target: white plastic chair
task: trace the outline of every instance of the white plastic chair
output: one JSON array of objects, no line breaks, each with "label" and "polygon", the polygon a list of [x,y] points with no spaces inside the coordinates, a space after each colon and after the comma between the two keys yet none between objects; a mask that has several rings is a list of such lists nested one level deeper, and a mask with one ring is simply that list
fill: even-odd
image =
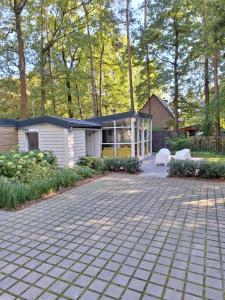
[{"label": "white plastic chair", "polygon": [[175,154],[174,159],[179,160],[191,160],[191,153],[189,149],[182,149],[184,150],[177,151]]},{"label": "white plastic chair", "polygon": [[171,158],[171,153],[167,148],[163,148],[161,149],[160,149],[158,153],[156,155],[155,161],[155,165],[162,164],[166,165],[165,166],[170,162]]}]

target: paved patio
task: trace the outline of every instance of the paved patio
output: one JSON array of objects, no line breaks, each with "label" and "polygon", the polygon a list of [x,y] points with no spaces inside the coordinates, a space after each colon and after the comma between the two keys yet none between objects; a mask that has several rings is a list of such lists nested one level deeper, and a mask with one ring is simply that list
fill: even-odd
[{"label": "paved patio", "polygon": [[18,212],[10,212],[0,211],[0,299],[88,299],[125,299],[129,300],[140,299],[168,299],[172,300],[207,299],[223,300],[225,268],[225,229],[224,184],[199,181],[153,177],[140,175],[133,176],[117,174],[108,176]]}]

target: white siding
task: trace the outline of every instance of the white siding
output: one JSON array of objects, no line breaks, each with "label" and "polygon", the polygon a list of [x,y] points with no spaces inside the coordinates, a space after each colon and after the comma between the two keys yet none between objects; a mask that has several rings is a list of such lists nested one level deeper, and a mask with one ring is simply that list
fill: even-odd
[{"label": "white siding", "polygon": [[82,156],[86,156],[86,150],[85,133],[85,129],[73,129],[71,133],[70,131],[68,134],[68,165],[71,167],[76,164],[77,160]]},{"label": "white siding", "polygon": [[39,146],[40,150],[52,150],[55,154],[57,158],[57,162],[60,167],[62,167],[66,165],[68,165],[68,130],[61,127],[50,124],[37,124],[39,125],[28,126],[18,130],[18,140],[20,151],[27,151],[28,149],[26,142],[25,135],[26,130],[34,130],[39,132]]}]

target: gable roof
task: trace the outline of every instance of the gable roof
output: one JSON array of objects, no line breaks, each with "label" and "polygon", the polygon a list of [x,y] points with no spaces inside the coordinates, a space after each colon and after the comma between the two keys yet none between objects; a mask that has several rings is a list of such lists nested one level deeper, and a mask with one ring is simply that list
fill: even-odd
[{"label": "gable roof", "polygon": [[86,119],[86,121],[94,122],[102,125],[107,122],[124,119],[134,117],[147,118],[151,118],[151,116],[141,112],[129,111],[127,112],[119,113],[108,115]]},{"label": "gable roof", "polygon": [[0,119],[0,126],[3,127],[16,127],[17,123],[17,120],[15,119]]},{"label": "gable roof", "polygon": [[[152,94],[150,98],[150,100],[151,102],[151,98],[155,97],[158,101],[170,114],[174,119],[175,117],[175,116],[172,110],[166,102],[167,101],[165,101],[158,96],[154,94]],[[143,105],[143,106],[140,110],[140,111],[148,104],[149,100]]]},{"label": "gable roof", "polygon": [[21,128],[22,127],[36,125],[45,123],[49,123],[60,127],[69,128],[94,128],[98,129],[102,127],[100,125],[93,122],[89,122],[84,120],[80,120],[69,118],[60,117],[56,116],[42,116],[44,117],[39,117],[23,120],[17,122],[17,127]]}]

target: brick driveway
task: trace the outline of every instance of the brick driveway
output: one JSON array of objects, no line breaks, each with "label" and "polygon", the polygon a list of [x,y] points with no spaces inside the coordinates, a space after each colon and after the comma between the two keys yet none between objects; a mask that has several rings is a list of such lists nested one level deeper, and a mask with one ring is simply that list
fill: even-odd
[{"label": "brick driveway", "polygon": [[0,299],[78,299],[159,299],[184,300],[193,299],[223,299],[225,268],[225,211],[223,194],[225,190],[225,184],[178,179],[154,178],[147,176],[123,176],[118,174],[109,176],[72,190],[19,212],[10,212],[0,211]]}]

